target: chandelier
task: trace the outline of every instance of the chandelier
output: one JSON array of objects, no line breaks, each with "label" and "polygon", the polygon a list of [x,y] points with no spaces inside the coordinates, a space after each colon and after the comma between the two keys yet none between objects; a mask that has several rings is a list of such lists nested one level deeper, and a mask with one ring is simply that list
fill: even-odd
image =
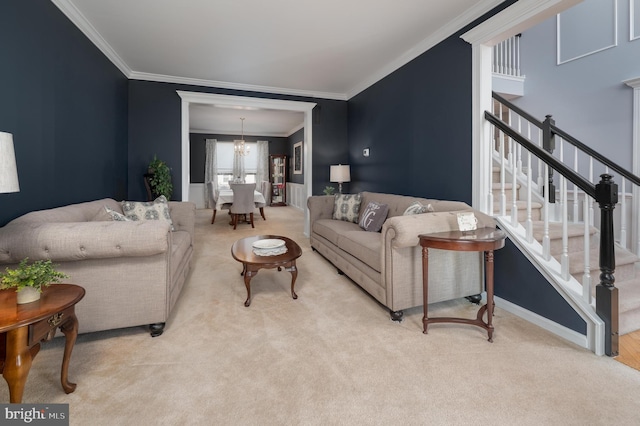
[{"label": "chandelier", "polygon": [[245,118],[240,118],[242,126],[242,133],[241,140],[235,140],[234,143],[234,152],[239,155],[242,156],[248,156],[250,152],[250,148],[248,144],[245,144],[244,137],[244,122]]}]

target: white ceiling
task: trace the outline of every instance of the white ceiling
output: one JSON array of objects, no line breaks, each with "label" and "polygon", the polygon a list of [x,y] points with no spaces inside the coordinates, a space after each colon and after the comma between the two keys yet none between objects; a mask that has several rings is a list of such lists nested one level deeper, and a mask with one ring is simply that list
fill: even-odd
[{"label": "white ceiling", "polygon": [[[503,1],[497,0],[174,0],[51,0],[131,79],[148,80],[346,100],[395,70]],[[292,118],[281,112],[275,117],[283,117],[282,123],[264,130],[279,135],[290,131]],[[198,121],[191,123],[193,129],[212,131],[204,119],[205,109],[197,107]],[[234,119],[238,128],[240,115],[228,115],[228,119],[216,118],[220,126],[230,129]],[[252,119],[246,111],[245,129],[253,121],[260,121],[254,110]],[[221,113],[219,108],[209,108],[210,112]]]}]

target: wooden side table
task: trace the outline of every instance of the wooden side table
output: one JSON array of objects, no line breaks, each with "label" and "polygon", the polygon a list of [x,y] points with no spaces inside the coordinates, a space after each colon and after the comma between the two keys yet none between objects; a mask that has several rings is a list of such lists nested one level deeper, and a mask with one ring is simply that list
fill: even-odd
[{"label": "wooden side table", "polygon": [[[503,231],[493,228],[481,228],[474,231],[463,232],[459,231],[444,232],[420,235],[419,237],[422,248],[424,313],[423,320],[423,333],[427,334],[428,325],[435,323],[458,323],[474,325],[485,329],[488,333],[488,341],[492,342],[494,328],[492,322],[494,307],[494,251],[504,247],[506,235]],[[485,263],[485,287],[487,294],[487,303],[479,309],[476,319],[471,319],[451,317],[441,317],[429,318],[428,313],[428,248],[459,251],[484,251]],[[486,322],[482,319],[486,310],[487,318]]]},{"label": "wooden side table", "polygon": [[70,284],[53,284],[43,289],[40,300],[31,303],[18,305],[16,301],[16,292],[12,290],[0,290],[0,371],[8,384],[10,395],[10,403],[21,403],[26,380],[33,360],[39,351],[41,341],[49,341],[54,337],[57,327],[63,332],[66,339],[61,372],[61,383],[65,393],[72,393],[75,389],[77,384],[68,382],[68,369],[70,356],[77,336],[78,328],[78,322],[75,313],[75,305],[85,296],[85,289],[79,286]]}]

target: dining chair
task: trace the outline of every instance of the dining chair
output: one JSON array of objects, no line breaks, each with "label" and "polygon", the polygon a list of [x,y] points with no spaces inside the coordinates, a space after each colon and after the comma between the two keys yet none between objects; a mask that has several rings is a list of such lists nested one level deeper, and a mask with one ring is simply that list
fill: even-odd
[{"label": "dining chair", "polygon": [[244,216],[249,215],[250,221],[252,228],[255,228],[253,218],[253,213],[255,209],[254,194],[256,186],[255,182],[250,184],[229,184],[233,192],[233,202],[230,208],[230,211],[232,218],[233,229],[235,230],[240,216]]},{"label": "dining chair", "polygon": [[[217,210],[217,205],[219,193],[214,187],[214,182],[209,182],[205,183],[207,191],[207,195],[211,201],[212,205],[213,212],[211,222],[212,225],[215,221]],[[220,209],[229,209],[232,203],[223,203]]]}]

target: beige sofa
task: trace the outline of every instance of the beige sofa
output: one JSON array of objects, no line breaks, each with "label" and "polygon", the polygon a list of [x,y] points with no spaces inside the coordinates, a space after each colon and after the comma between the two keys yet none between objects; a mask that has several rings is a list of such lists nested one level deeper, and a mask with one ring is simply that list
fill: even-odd
[{"label": "beige sofa", "polygon": [[155,337],[161,334],[189,274],[192,255],[195,218],[195,204],[188,202],[168,202],[174,231],[170,230],[169,222],[155,220],[137,221],[112,221],[105,213],[105,206],[119,213],[123,211],[120,203],[112,199],[103,199],[51,209],[32,212],[15,219],[0,229],[0,271],[14,266],[27,256],[31,261],[50,258],[59,270],[70,276],[64,281],[85,287],[86,295],[76,308],[80,333],[144,325],[149,325],[151,335]]},{"label": "beige sofa", "polygon": [[[462,202],[444,201],[381,193],[363,192],[360,206],[360,215],[370,201],[386,204],[390,210],[380,232],[366,232],[356,223],[332,219],[335,196],[311,196],[307,201],[310,217],[310,237],[312,249],[321,254],[383,305],[390,309],[392,319],[401,321],[404,309],[423,305],[422,284],[422,256],[418,235],[458,229],[456,212],[473,211],[478,219],[478,227],[495,227],[494,220]],[[482,292],[482,254],[473,252],[457,252],[429,249],[429,303],[477,295]],[[432,206],[433,212],[403,216],[404,211],[415,201]]]}]

